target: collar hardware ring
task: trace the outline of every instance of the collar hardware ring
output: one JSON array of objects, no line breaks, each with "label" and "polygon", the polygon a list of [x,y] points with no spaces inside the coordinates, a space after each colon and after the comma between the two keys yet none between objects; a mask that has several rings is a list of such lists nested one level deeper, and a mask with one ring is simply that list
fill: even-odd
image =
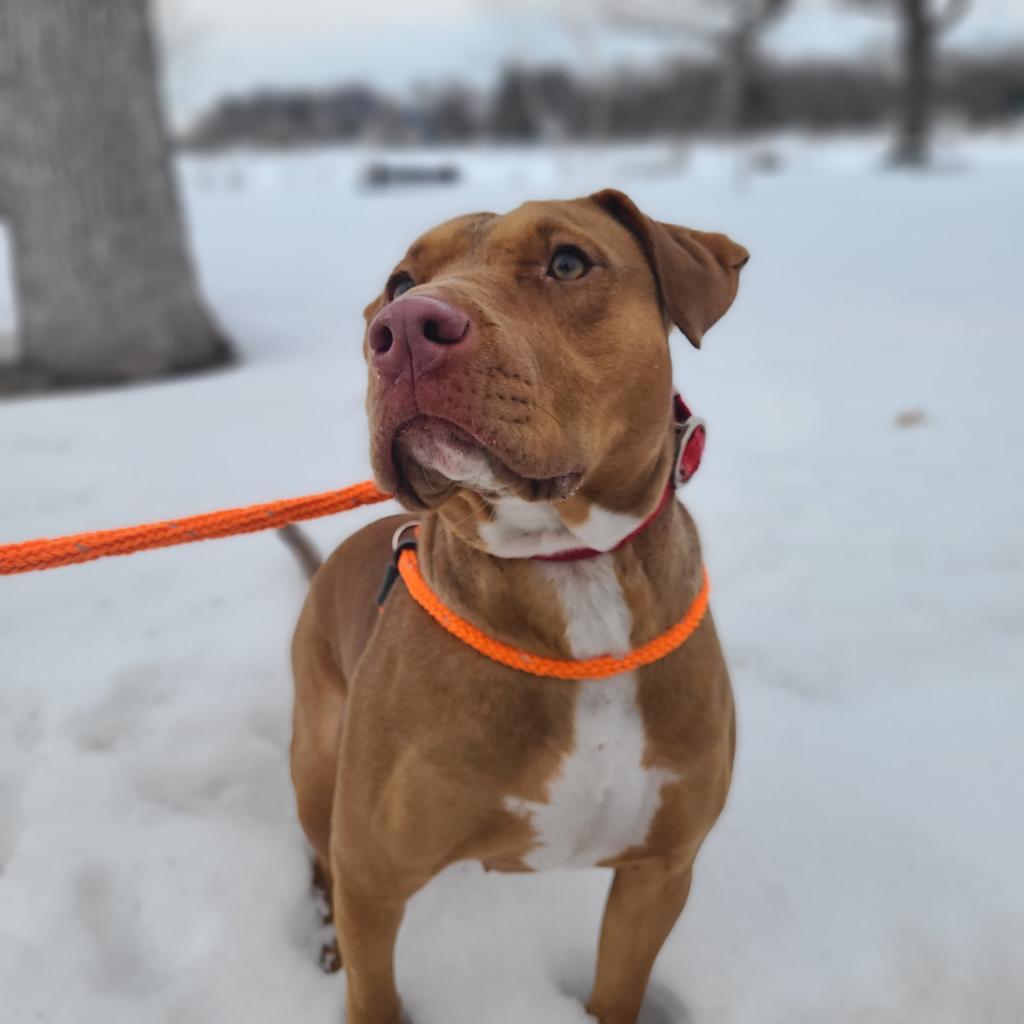
[{"label": "collar hardware ring", "polygon": [[[400,576],[398,565],[401,556],[404,551],[416,552],[417,546],[416,535],[420,527],[420,521],[414,519],[400,524],[393,534],[391,542],[392,558],[386,569],[376,600],[379,612],[383,612],[384,606],[395,584]],[[406,535],[412,533],[408,539],[403,539]]]},{"label": "collar hardware ring", "polygon": [[[412,519],[400,524],[394,532],[391,541],[391,549],[396,561],[399,553],[405,547],[416,547],[415,533],[418,532],[421,525],[421,521],[417,519]],[[401,540],[408,531],[413,531],[414,535],[413,539],[406,541]]]}]

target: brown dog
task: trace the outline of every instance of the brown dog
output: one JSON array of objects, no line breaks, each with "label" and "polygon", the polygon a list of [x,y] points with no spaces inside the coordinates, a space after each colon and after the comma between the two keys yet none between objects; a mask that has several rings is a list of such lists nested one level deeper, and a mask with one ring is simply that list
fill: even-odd
[{"label": "brown dog", "polygon": [[[624,653],[660,634],[682,617],[700,587],[702,557],[693,521],[677,501],[661,502],[675,457],[668,329],[675,322],[694,345],[732,303],[748,253],[726,237],[654,222],[621,193],[609,189],[582,200],[528,203],[506,215],[473,214],[445,223],[416,241],[366,313],[372,460],[377,482],[420,516],[419,559],[424,576],[445,605],[494,638],[539,655],[565,659]],[[315,577],[292,647],[296,689],[292,766],[299,816],[330,889],[340,948],[348,975],[348,1024],[397,1024],[401,1013],[393,975],[393,947],[406,900],[446,866],[469,858],[503,871],[594,865],[615,868],[588,1010],[603,1024],[634,1024],[655,958],[687,899],[694,857],[727,798],[734,748],[734,713],[728,676],[710,615],[683,646],[654,664],[605,679],[574,682],[536,677],[490,661],[435,624],[398,583],[379,611],[375,601],[401,515],[372,524],[343,543]],[[562,561],[536,559],[583,546],[593,557]]]}]

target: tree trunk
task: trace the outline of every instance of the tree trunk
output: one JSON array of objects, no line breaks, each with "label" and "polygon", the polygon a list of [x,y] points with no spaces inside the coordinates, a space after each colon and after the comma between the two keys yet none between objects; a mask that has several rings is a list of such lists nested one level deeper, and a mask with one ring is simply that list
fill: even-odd
[{"label": "tree trunk", "polygon": [[757,46],[756,42],[757,28],[744,19],[723,34],[719,59],[719,88],[717,118],[719,131],[727,138],[738,138],[744,134],[749,125],[748,107]]},{"label": "tree trunk", "polygon": [[924,166],[929,160],[933,85],[932,81],[934,38],[934,30],[928,8],[928,0],[900,0],[902,67],[903,77],[897,135],[891,158],[893,164],[904,166]]},{"label": "tree trunk", "polygon": [[112,382],[196,369],[228,361],[231,350],[201,298],[185,237],[158,93],[157,66],[147,0],[0,0],[0,213],[10,224],[18,321],[20,379],[56,385]]}]

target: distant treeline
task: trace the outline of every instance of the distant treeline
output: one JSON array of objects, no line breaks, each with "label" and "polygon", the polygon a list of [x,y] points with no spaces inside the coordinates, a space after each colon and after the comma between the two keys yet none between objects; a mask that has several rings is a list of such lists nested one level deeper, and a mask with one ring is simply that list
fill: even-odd
[{"label": "distant treeline", "polygon": [[[458,84],[419,90],[416,96],[402,101],[359,84],[314,91],[270,91],[225,99],[208,112],[181,141],[198,149],[236,145],[289,146],[363,140],[394,143],[460,143],[480,139],[523,142],[564,139],[641,139],[701,133],[715,128],[718,71],[710,64],[679,62],[653,72],[624,72],[602,81],[584,78],[565,68],[506,68],[493,90],[477,90]],[[897,105],[897,80],[886,68],[835,62],[763,63],[750,82],[745,129],[752,131],[787,127],[820,130],[862,128],[886,122]],[[1024,117],[1024,49],[997,55],[947,58],[940,68],[936,93],[937,112],[976,125],[988,125]]]}]

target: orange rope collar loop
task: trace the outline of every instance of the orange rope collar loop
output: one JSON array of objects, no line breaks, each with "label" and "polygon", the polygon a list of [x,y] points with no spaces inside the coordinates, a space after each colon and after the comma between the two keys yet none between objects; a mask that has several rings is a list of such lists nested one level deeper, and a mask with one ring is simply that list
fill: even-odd
[{"label": "orange rope collar loop", "polygon": [[333,514],[384,501],[392,496],[381,492],[370,480],[341,489],[313,495],[206,513],[175,520],[49,539],[41,539],[0,546],[0,576],[60,567],[115,555],[127,555],[135,552],[281,527],[287,524]]},{"label": "orange rope collar loop", "polygon": [[586,659],[558,659],[532,654],[492,638],[445,606],[423,578],[415,550],[405,549],[399,554],[398,569],[410,595],[434,620],[453,636],[490,660],[535,676],[568,680],[588,680],[608,677],[633,670],[660,660],[683,645],[702,622],[708,606],[709,580],[706,568],[702,570],[702,584],[693,601],[682,618],[665,632],[623,656],[604,655]]}]

